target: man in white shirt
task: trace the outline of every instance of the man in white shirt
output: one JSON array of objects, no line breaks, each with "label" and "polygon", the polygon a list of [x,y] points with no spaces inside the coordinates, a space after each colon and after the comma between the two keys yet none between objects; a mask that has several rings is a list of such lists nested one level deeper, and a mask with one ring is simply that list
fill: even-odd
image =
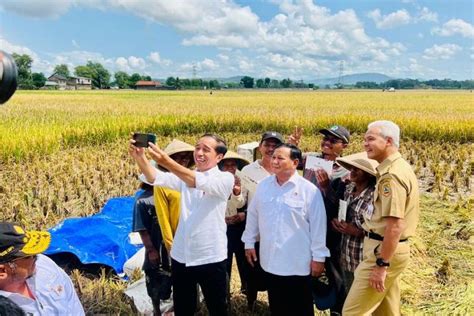
[{"label": "man in white shirt", "polygon": [[171,251],[172,265],[173,297],[176,315],[194,315],[197,299],[197,283],[201,287],[207,306],[210,315],[227,315],[227,278],[226,269],[227,245],[225,215],[227,201],[232,191],[234,184],[234,177],[229,172],[221,172],[216,165],[221,161],[227,150],[225,142],[218,136],[211,134],[204,134],[195,145],[194,156],[196,170],[190,170],[178,164],[156,145],[149,143],[148,153],[160,165],[171,172],[165,173],[153,167],[146,157],[144,148],[134,146],[135,141],[131,139],[129,152],[136,161],[148,182],[161,186],[176,190],[181,192],[181,209],[179,222]]},{"label": "man in white shirt", "polygon": [[85,314],[72,282],[68,275],[50,259],[42,254],[49,246],[51,238],[49,232],[31,231],[25,231],[18,225],[7,222],[0,222],[0,295],[9,299],[17,305],[28,315],[64,315],[81,316]]},{"label": "man in white shirt", "polygon": [[257,259],[254,245],[260,235],[260,254],[261,266],[267,274],[269,303],[272,315],[314,315],[311,287],[311,275],[317,277],[324,271],[325,258],[329,256],[329,251],[326,246],[326,216],[323,199],[319,190],[308,181],[299,175],[296,170],[299,162],[302,158],[301,152],[296,146],[289,144],[282,144],[274,150],[272,161],[272,168],[274,175],[268,177],[261,181],[257,188],[255,195],[248,209],[246,228],[242,238],[245,244],[247,260],[251,266]]}]

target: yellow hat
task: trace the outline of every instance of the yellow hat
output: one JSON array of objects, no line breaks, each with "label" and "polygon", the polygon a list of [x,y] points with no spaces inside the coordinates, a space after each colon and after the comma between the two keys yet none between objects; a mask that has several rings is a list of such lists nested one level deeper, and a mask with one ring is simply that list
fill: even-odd
[{"label": "yellow hat", "polygon": [[0,263],[8,262],[14,259],[35,255],[46,251],[49,246],[51,239],[50,233],[45,231],[25,231],[18,225],[8,222],[0,222]]},{"label": "yellow hat", "polygon": [[350,170],[352,166],[360,169],[368,173],[373,176],[376,176],[377,173],[376,168],[378,165],[378,161],[371,159],[369,159],[365,151],[343,157],[337,158],[335,162],[344,168]]}]

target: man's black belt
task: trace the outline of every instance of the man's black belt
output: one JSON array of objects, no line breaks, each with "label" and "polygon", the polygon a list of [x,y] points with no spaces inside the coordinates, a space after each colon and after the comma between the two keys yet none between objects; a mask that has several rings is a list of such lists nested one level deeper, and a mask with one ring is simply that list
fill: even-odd
[{"label": "man's black belt", "polygon": [[[370,239],[373,239],[379,241],[383,241],[384,239],[384,237],[376,233],[370,232],[368,232],[364,230],[364,235]],[[404,242],[408,240],[408,238],[403,239],[399,240],[399,242]]]}]

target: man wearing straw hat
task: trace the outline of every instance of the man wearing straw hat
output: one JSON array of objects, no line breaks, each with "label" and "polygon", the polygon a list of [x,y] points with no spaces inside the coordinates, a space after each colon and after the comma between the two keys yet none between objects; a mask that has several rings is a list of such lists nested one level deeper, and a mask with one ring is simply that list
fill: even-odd
[{"label": "man wearing straw hat", "polygon": [[[177,191],[157,186],[154,187],[148,183],[143,175],[141,175],[142,186],[143,192],[137,197],[134,208],[134,217],[132,230],[139,233],[146,251],[143,267],[145,274],[147,292],[151,299],[154,309],[155,315],[160,315],[160,299],[168,299],[171,292],[171,284],[169,275],[171,269],[168,255],[179,218],[179,203],[180,195]],[[192,154],[194,149],[191,145],[175,139],[165,148],[165,152],[175,161],[186,168],[193,164]]]},{"label": "man wearing straw hat", "polygon": [[235,253],[236,261],[241,282],[241,292],[246,293],[247,275],[247,269],[245,255],[244,245],[241,239],[245,226],[247,195],[248,194],[246,188],[242,186],[241,180],[236,174],[238,169],[240,171],[245,166],[249,164],[248,161],[233,151],[227,151],[227,152],[223,159],[219,164],[219,168],[223,171],[229,172],[234,175],[235,180],[232,194],[228,200],[226,212],[227,236],[228,244],[227,271],[229,278],[229,283],[231,279],[233,257]]},{"label": "man wearing straw hat", "polygon": [[336,305],[342,307],[353,281],[355,269],[362,260],[363,254],[363,243],[364,235],[362,227],[365,213],[373,212],[373,194],[375,187],[377,161],[368,158],[366,152],[361,152],[343,157],[337,158],[336,162],[350,172],[349,177],[350,182],[346,187],[345,191],[339,202],[339,211],[338,218],[334,218],[331,222],[333,228],[341,234],[340,270],[342,271],[343,289],[338,296]]},{"label": "man wearing straw hat", "polygon": [[159,165],[170,171],[166,173],[154,168],[146,157],[144,148],[134,146],[135,140],[130,140],[129,151],[148,181],[154,185],[164,186],[181,192],[180,203],[181,208],[179,221],[171,250],[172,266],[173,298],[176,315],[193,315],[196,309],[197,297],[197,284],[201,287],[205,300],[210,315],[227,315],[227,276],[226,269],[227,247],[225,216],[227,201],[232,192],[234,184],[234,178],[229,172],[222,172],[216,167],[227,151],[226,142],[215,134],[205,134],[198,141],[194,149],[194,159],[197,170],[190,170],[173,161],[166,153],[153,143],[149,143],[148,152]]},{"label": "man wearing straw hat", "polygon": [[51,237],[48,232],[36,231],[26,231],[18,225],[8,222],[0,222],[0,295],[9,299],[19,306],[23,311],[29,315],[84,315],[84,311],[69,276],[50,259],[42,254],[49,246]]},{"label": "man wearing straw hat", "polygon": [[399,150],[400,129],[396,124],[390,121],[376,121],[369,124],[364,139],[364,146],[369,158],[374,159],[380,163],[377,169],[377,182],[374,197],[374,210],[364,214],[364,259],[355,272],[355,278],[344,305],[343,315],[400,315],[400,294],[399,285],[400,275],[408,264],[410,253],[408,240],[415,232],[419,216],[419,194],[417,180],[412,168],[401,156]]}]

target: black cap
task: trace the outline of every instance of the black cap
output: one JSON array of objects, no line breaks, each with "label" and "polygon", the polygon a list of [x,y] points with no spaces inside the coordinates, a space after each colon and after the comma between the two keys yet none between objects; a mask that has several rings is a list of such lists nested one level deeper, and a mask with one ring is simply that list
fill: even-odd
[{"label": "black cap", "polygon": [[336,137],[340,139],[345,143],[349,143],[350,138],[350,134],[348,130],[344,127],[339,125],[334,125],[326,129],[320,129],[319,132],[320,133],[327,136],[331,135]]},{"label": "black cap", "polygon": [[35,231],[25,231],[18,225],[8,222],[0,222],[0,263],[5,263],[17,258],[27,257],[44,252],[49,246],[51,237],[49,232]]},{"label": "black cap", "polygon": [[274,139],[278,141],[279,143],[283,143],[284,141],[283,137],[280,133],[273,131],[268,131],[264,133],[263,132],[262,137],[260,143],[268,139]]}]

